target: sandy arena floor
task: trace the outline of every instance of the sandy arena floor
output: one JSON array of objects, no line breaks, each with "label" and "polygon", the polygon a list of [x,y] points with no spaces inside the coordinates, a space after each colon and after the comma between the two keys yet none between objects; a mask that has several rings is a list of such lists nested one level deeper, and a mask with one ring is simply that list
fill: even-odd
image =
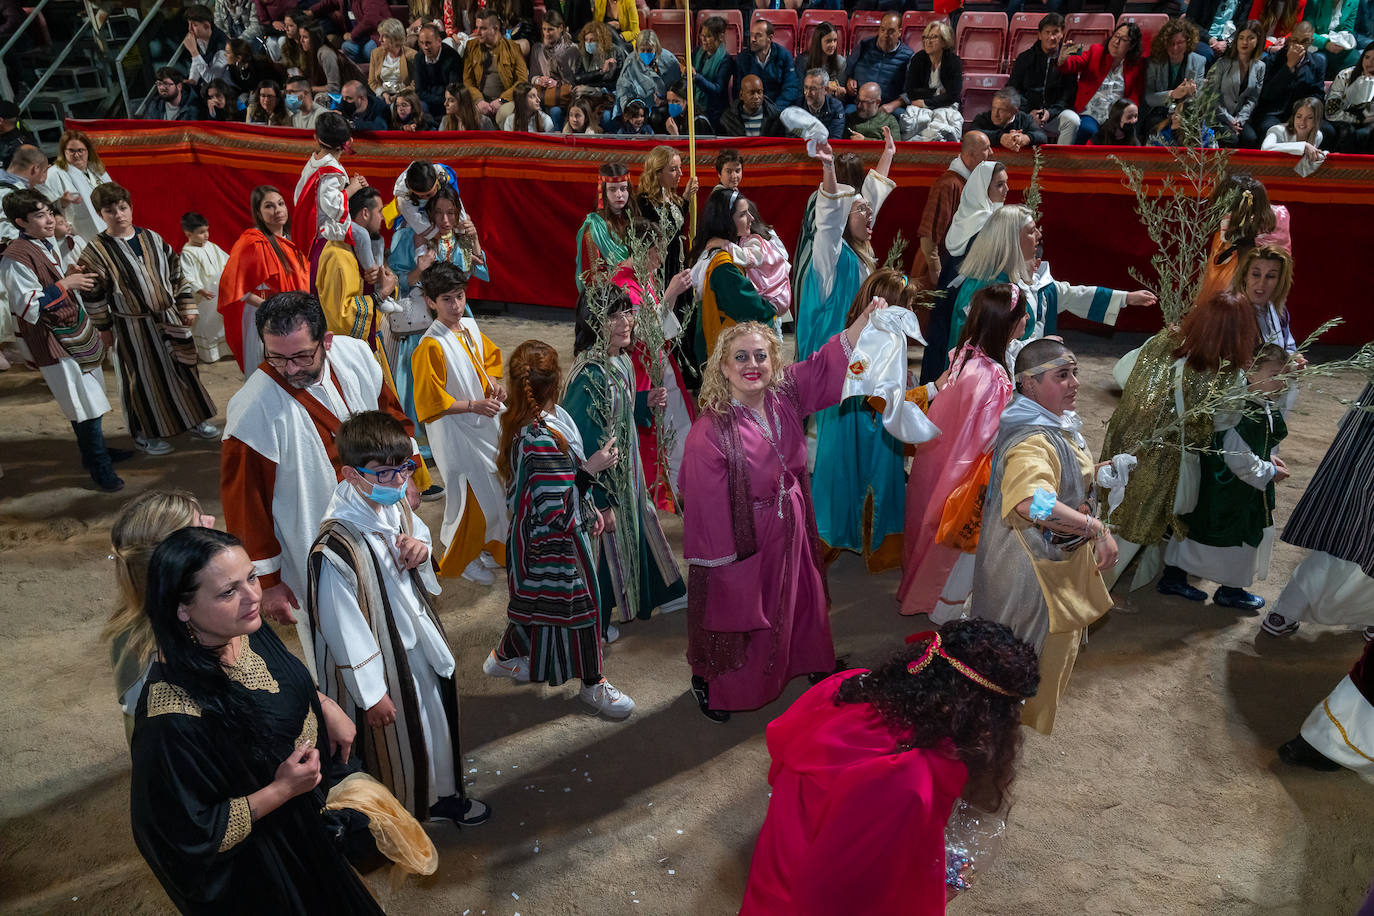
[{"label": "sandy arena floor", "polygon": [[[1028,731],[1007,842],[988,876],[949,907],[956,916],[980,914],[1291,914],[1317,916],[1354,913],[1374,872],[1374,787],[1349,773],[1320,774],[1284,767],[1273,753],[1360,654],[1360,634],[1310,625],[1286,641],[1257,636],[1259,619],[1146,591],[1093,628],[1052,739]],[[606,672],[639,706],[624,724],[585,715],[571,684],[555,690],[485,678],[479,666],[504,627],[504,590],[448,581],[440,606],[458,661],[466,771],[472,792],[496,809],[490,824],[460,834],[452,825],[432,828],[441,859],[437,875],[391,890],[380,874],[369,882],[390,913],[559,916],[566,914],[729,914],[737,909],[768,794],[764,726],[803,691],[802,680],[770,707],[716,726],[698,715],[688,692],[684,615],[629,624],[607,655]],[[36,373],[18,369],[0,375],[0,607],[13,639],[0,647],[7,741],[0,745],[0,910],[19,913],[162,913],[171,907],[134,848],[128,824],[128,757],[105,648],[99,637],[115,588],[107,526],[124,497],[156,487],[187,487],[218,515],[218,445],[181,438],[169,458],[139,457],[120,468],[128,487],[115,497],[97,493],[80,470],[72,434]],[[845,556],[830,570],[836,648],[856,665],[877,661],[925,622],[898,618],[892,602],[898,575],[868,576],[857,558]],[[1343,409],[1335,399],[1304,395],[1283,451],[1294,476],[1279,487],[1278,519],[1285,519],[1332,437]],[[1141,338],[1070,337],[1083,362],[1080,409],[1091,446],[1098,447],[1116,395],[1109,391],[1111,362]],[[568,316],[526,310],[483,320],[485,330],[507,353],[524,338],[541,337],[571,350]],[[221,411],[241,380],[232,361],[202,368]],[[1275,597],[1302,553],[1281,543],[1262,596]],[[1359,380],[1345,377],[1324,387],[1347,399],[1359,393]],[[119,412],[106,419],[107,435],[129,444]],[[423,512],[436,531],[443,503],[431,503]],[[680,545],[681,523],[664,522],[671,542]]]}]

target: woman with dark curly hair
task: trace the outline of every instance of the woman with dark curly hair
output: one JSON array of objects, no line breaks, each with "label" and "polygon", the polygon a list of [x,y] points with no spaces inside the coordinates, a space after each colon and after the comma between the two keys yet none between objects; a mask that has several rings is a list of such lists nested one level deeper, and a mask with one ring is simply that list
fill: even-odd
[{"label": "woman with dark curly hair", "polygon": [[822,681],[767,727],[772,798],[754,853],[741,914],[787,913],[796,916],[842,913],[944,914],[946,901],[945,826],[959,797],[987,811],[1001,808],[1013,780],[1019,745],[1021,700],[1036,693],[1040,676],[1034,650],[1000,623],[966,618],[909,638],[909,645],[876,670],[848,670]]}]

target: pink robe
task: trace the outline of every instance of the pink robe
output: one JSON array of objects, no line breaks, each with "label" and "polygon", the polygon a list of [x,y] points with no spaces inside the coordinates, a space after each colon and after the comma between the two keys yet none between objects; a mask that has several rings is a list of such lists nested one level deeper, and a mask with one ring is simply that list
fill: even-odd
[{"label": "pink robe", "polygon": [[[743,407],[733,405],[728,421],[737,430],[744,466],[739,492],[732,494],[728,441],[723,441],[714,415],[702,412],[689,432],[679,484],[684,504],[684,555],[689,564],[688,657],[694,673],[709,681],[711,707],[721,710],[757,709],[777,698],[792,677],[834,670],[835,655],[828,617],[828,598],[811,505],[803,417],[839,402],[848,356],[843,334],[836,335],[807,360],[785,370],[790,380],[767,395],[764,412],[780,445],[775,449]],[[741,538],[752,520],[753,549]]]},{"label": "pink robe", "polygon": [[839,685],[862,670],[838,673],[807,692],[767,728],[767,743],[772,759],[769,777],[772,793],[768,811],[755,848],[741,916],[832,916],[845,913],[872,916],[934,916],[945,913],[945,824],[968,776],[965,766],[952,756],[952,744],[894,753],[898,738],[886,728],[869,704],[834,704]]},{"label": "pink robe", "polygon": [[961,551],[936,542],[936,533],[946,502],[954,489],[964,480],[979,457],[990,450],[998,428],[1001,413],[1013,396],[1012,383],[1001,363],[967,347],[951,360],[959,366],[956,376],[930,405],[929,420],[942,431],[938,437],[918,446],[907,482],[904,571],[897,595],[902,615],[930,614],[949,575],[961,555]]}]

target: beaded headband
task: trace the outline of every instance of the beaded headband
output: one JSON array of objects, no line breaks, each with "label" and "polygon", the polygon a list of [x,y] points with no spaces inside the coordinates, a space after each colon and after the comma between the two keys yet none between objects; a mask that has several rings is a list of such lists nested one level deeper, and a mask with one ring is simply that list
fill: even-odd
[{"label": "beaded headband", "polygon": [[596,206],[599,210],[603,204],[605,186],[609,184],[624,182],[628,185],[630,180],[628,175],[609,176],[598,174],[597,197]]},{"label": "beaded headband", "polygon": [[906,638],[908,643],[917,642],[928,638],[930,641],[921,657],[907,665],[907,672],[914,675],[925,669],[937,656],[943,659],[962,675],[985,689],[1006,697],[1019,697],[1017,693],[1000,687],[961,661],[947,654],[943,648],[940,634],[935,631],[925,631]]},{"label": "beaded headband", "polygon": [[1076,358],[1071,354],[1064,353],[1021,372],[1017,373],[1017,382],[1023,381],[1040,375],[1047,371],[1064,366],[1078,366]]}]

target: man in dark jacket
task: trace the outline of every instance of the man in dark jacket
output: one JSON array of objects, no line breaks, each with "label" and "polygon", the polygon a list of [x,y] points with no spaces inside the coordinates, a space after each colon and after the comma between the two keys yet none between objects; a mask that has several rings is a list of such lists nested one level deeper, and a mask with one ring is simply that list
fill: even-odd
[{"label": "man in dark jacket", "polygon": [[193,87],[185,81],[184,75],[171,67],[164,67],[157,70],[155,74],[154,95],[150,97],[139,116],[144,119],[165,120],[199,120],[201,108],[198,97]]},{"label": "man in dark jacket", "polygon": [[765,96],[775,108],[780,109],[799,104],[801,94],[792,54],[772,39],[774,28],[772,23],[762,19],[754,21],[750,29],[748,49],[742,51],[735,57],[735,68],[738,79],[753,74],[761,80]]},{"label": "man in dark jacket", "polygon": [[861,85],[871,82],[878,85],[884,111],[891,113],[904,106],[903,96],[906,88],[908,68],[914,53],[900,38],[901,18],[900,13],[886,13],[880,22],[878,36],[862,40],[848,59],[845,77],[846,94],[856,103]]},{"label": "man in dark jacket", "polygon": [[21,111],[13,101],[6,99],[0,99],[0,169],[7,168],[16,150],[25,145],[37,146],[37,141],[32,133],[26,130],[21,130],[18,126]]},{"label": "man in dark jacket", "polygon": [[348,120],[350,127],[354,132],[387,130],[389,122],[389,110],[386,104],[359,81],[354,80],[344,84],[342,88],[339,110]]},{"label": "man in dark jacket", "polygon": [[1062,73],[1057,67],[1057,59],[1064,32],[1064,18],[1054,12],[1045,15],[1040,22],[1037,35],[1037,42],[1017,56],[1007,85],[1021,94],[1023,112],[1041,129],[1058,134],[1058,117],[1066,109],[1072,107],[1076,95],[1077,79],[1075,75]]},{"label": "man in dark jacket", "polygon": [[437,120],[444,115],[444,95],[448,85],[462,82],[462,58],[453,48],[444,43],[441,29],[433,25],[425,25],[419,30],[418,39],[419,52],[411,62],[411,71],[414,76],[415,90],[427,112]]},{"label": "man in dark jacket", "polygon": [[847,136],[846,131],[844,105],[839,99],[829,94],[826,89],[830,76],[824,69],[814,68],[807,71],[803,83],[803,101],[801,107],[809,114],[816,118],[826,129],[830,139],[843,139]]},{"label": "man in dark jacket", "polygon": [[1297,101],[1310,96],[1321,98],[1325,95],[1323,62],[1310,52],[1314,31],[1311,21],[1302,21],[1294,27],[1284,47],[1265,55],[1265,74],[1258,101],[1251,117],[1252,122],[1256,123],[1258,136],[1262,138],[1270,127],[1286,121]]},{"label": "man in dark jacket", "polygon": [[1039,128],[1028,114],[1021,110],[1021,96],[1016,90],[1008,86],[996,92],[992,100],[990,111],[982,113],[975,117],[968,128],[982,131],[993,145],[1014,152],[1045,143],[1047,139],[1045,132]]},{"label": "man in dark jacket", "polygon": [[779,110],[764,95],[763,84],[759,77],[751,74],[742,78],[739,97],[722,114],[717,130],[717,136],[782,137],[787,135],[779,116]]}]

